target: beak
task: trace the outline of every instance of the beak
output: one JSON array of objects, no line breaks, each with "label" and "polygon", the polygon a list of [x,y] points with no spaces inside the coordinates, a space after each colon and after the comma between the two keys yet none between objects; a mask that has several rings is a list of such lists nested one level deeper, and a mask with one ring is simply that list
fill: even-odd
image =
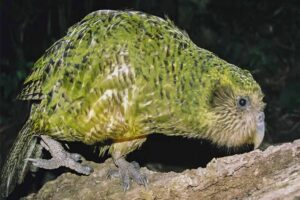
[{"label": "beak", "polygon": [[263,140],[265,132],[265,124],[264,119],[265,117],[264,112],[260,112],[257,117],[256,126],[256,133],[254,137],[254,149],[257,149],[259,147]]}]

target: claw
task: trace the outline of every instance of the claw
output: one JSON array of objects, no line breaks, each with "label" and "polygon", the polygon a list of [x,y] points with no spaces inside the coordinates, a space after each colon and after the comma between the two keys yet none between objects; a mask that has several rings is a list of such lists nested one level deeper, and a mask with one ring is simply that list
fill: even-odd
[{"label": "claw", "polygon": [[138,162],[134,161],[131,162],[131,163],[135,169],[140,170],[140,166]]},{"label": "claw", "polygon": [[70,153],[70,156],[73,160],[77,162],[82,160],[82,156],[81,155],[76,153],[72,153],[71,155]]},{"label": "claw", "polygon": [[55,140],[50,138],[49,136],[42,135],[41,145],[48,151],[49,151],[52,157],[52,158],[48,160],[44,159],[38,159],[28,158],[27,160],[31,161],[33,165],[40,168],[49,169],[55,169],[64,166],[68,168],[72,169],[79,173],[87,175],[91,174],[94,170],[90,167],[80,163],[78,162],[82,160],[82,156],[80,154],[72,153],[65,151],[61,144]]},{"label": "claw", "polygon": [[94,169],[91,167],[87,165],[82,165],[83,171],[86,172],[84,173],[88,175],[94,172]]},{"label": "claw", "polygon": [[127,162],[124,158],[120,158],[115,161],[115,162],[118,167],[118,170],[109,170],[108,175],[108,177],[116,177],[121,178],[121,181],[123,186],[123,190],[126,191],[130,189],[130,186],[131,180],[135,181],[137,184],[142,185],[146,188],[147,188],[148,180],[146,176],[140,173],[140,167],[138,163],[136,162],[130,162],[132,163]]},{"label": "claw", "polygon": [[139,185],[142,185],[147,188],[148,180],[146,176],[142,175],[141,175],[137,182]]},{"label": "claw", "polygon": [[126,191],[130,189],[130,176],[128,174],[124,174],[126,175],[122,176],[122,179],[123,191]]},{"label": "claw", "polygon": [[121,178],[120,173],[118,169],[109,169],[107,173],[107,178],[111,179],[114,178],[120,178],[120,176]]}]

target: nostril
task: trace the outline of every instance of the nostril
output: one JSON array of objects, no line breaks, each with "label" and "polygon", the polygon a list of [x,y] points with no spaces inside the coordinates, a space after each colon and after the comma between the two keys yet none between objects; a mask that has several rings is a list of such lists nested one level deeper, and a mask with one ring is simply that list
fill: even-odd
[{"label": "nostril", "polygon": [[261,112],[259,113],[257,118],[258,122],[264,122],[265,117],[264,112]]}]

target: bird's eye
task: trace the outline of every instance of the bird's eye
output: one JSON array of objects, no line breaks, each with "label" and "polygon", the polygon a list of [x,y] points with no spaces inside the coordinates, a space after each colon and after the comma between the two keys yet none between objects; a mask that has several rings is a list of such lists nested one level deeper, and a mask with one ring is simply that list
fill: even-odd
[{"label": "bird's eye", "polygon": [[238,99],[238,103],[239,107],[243,108],[247,106],[249,102],[249,99],[246,97],[241,97]]},{"label": "bird's eye", "polygon": [[243,107],[246,106],[247,102],[247,100],[243,98],[242,97],[239,101],[239,105]]}]

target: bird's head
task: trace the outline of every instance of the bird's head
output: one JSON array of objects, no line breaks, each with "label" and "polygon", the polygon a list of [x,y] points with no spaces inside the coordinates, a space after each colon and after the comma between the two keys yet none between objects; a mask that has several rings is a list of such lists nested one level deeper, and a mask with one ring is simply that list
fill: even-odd
[{"label": "bird's head", "polygon": [[208,126],[208,134],[210,139],[215,143],[219,145],[223,145],[229,147],[237,147],[246,144],[253,144],[256,149],[261,143],[263,139],[265,131],[264,112],[263,112],[265,105],[263,102],[263,95],[260,87],[247,70],[243,70],[230,64],[229,67],[225,68],[222,70],[220,69],[218,73],[217,83],[213,86],[209,101],[209,114],[210,122]]}]

